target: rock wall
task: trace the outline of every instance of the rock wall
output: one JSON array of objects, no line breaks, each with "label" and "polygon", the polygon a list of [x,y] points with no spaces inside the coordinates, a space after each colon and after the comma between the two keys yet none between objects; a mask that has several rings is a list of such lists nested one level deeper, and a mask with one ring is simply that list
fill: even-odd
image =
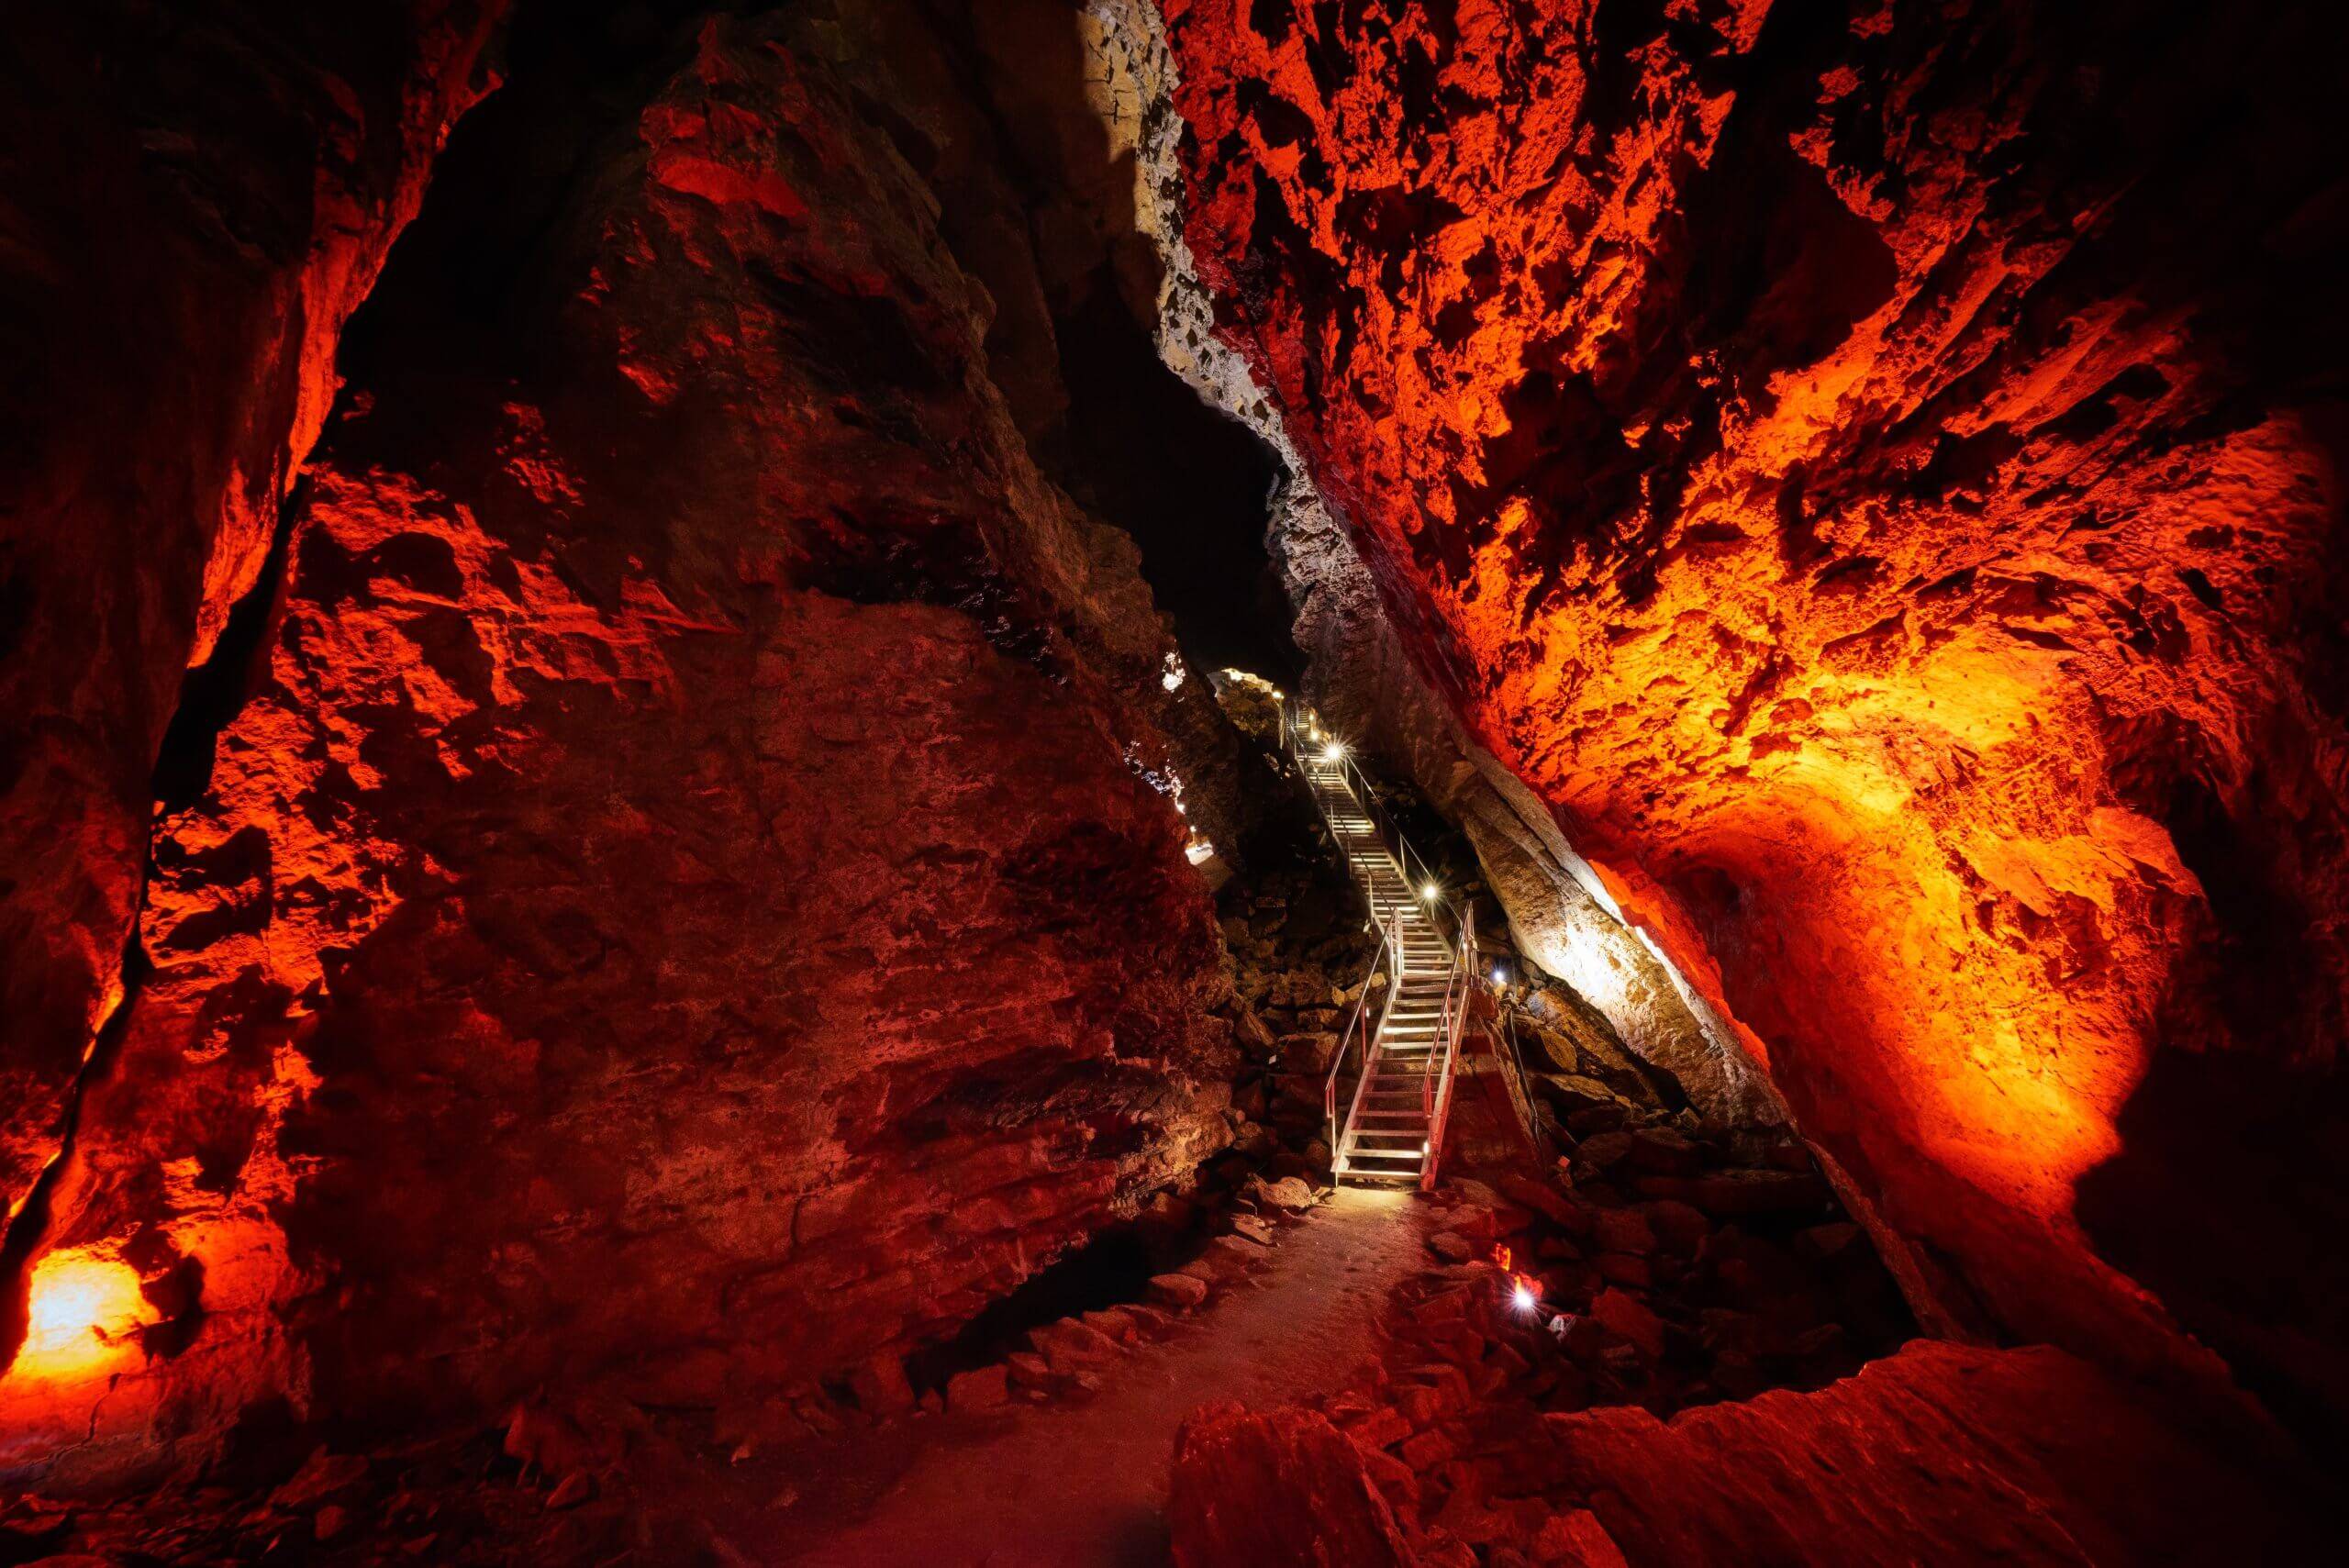
[{"label": "rock wall", "polygon": [[349,400],[318,452],[248,677],[197,796],[158,820],[140,939],[152,964],[94,1063],[35,1240],[35,1319],[65,1286],[106,1320],[65,1365],[45,1334],[0,1385],[0,1469],[83,1487],[238,1451],[287,1422],[478,1415],[528,1391],[614,1386],[645,1401],[702,1405],[840,1380],[869,1405],[906,1396],[897,1360],[1222,1147],[1232,1062],[1221,942],[1171,795],[1179,762],[1155,716],[1181,701],[1159,678],[1172,651],[1124,537],[1083,515],[1038,473],[984,350],[991,302],[941,236],[937,198],[893,139],[903,121],[822,20],[790,14],[628,43],[618,75],[514,84],[463,130],[448,161],[530,170],[520,191],[452,172],[383,285]]},{"label": "rock wall", "polygon": [[2292,1559],[2323,1553],[2330,1525],[2311,1503],[2321,1481],[2246,1434],[2183,1430],[2138,1388],[2049,1346],[1996,1351],[1920,1340],[1816,1393],[1780,1392],[1679,1413],[1667,1421],[1629,1406],[1548,1418],[1539,1442],[1550,1450],[1548,1483],[1589,1507],[1631,1564],[1727,1562],[1787,1567],[1829,1560],[1963,1565],[1990,1561],[2047,1564]]},{"label": "rock wall", "polygon": [[[261,578],[284,495],[318,436],[333,396],[336,339],[419,201],[429,164],[451,124],[491,83],[485,55],[506,6],[498,0],[365,0],[327,17],[311,6],[90,2],[13,9],[0,87],[0,330],[10,370],[0,397],[0,1202],[13,1220],[58,1152],[72,1114],[75,1078],[103,1018],[120,1002],[124,954],[137,915],[152,792],[176,787],[157,764],[190,667],[208,658],[235,605]],[[12,1238],[0,1275],[0,1353],[12,1353],[23,1331],[22,1246]]]},{"label": "rock wall", "polygon": [[2343,1096],[2337,1056],[2349,995],[2339,394],[2343,313],[2325,277],[2344,211],[2322,153],[2343,128],[2321,61],[2339,58],[2338,21],[2317,8],[2204,8],[2155,28],[2124,7],[1980,3],[1689,6],[1376,0],[1360,6],[1163,0],[1185,120],[1188,251],[1333,514],[1344,521],[1413,660],[1481,743],[1557,811],[1613,901],[1742,1029],[1804,1128],[1999,1325],[2131,1365],[2207,1371],[2196,1335],[2311,1429],[2349,1410],[2338,1225]]},{"label": "rock wall", "polygon": [[1678,1077],[1707,1114],[1725,1121],[1777,1122],[1785,1114],[1734,1029],[1613,906],[1604,888],[1566,842],[1549,810],[1467,735],[1410,662],[1353,541],[1325,506],[1276,406],[1267,400],[1245,357],[1216,333],[1213,299],[1183,238],[1182,120],[1174,108],[1177,71],[1159,15],[1146,0],[1094,0],[1080,9],[1077,28],[1108,140],[1130,175],[1130,226],[1149,247],[1147,264],[1119,250],[1129,294],[1149,285],[1159,354],[1203,400],[1257,432],[1282,467],[1270,508],[1269,542],[1287,603],[1280,611],[1306,660],[1301,694],[1335,728],[1404,771],[1434,806],[1466,832],[1521,949],[1594,1002],[1633,1051]]}]

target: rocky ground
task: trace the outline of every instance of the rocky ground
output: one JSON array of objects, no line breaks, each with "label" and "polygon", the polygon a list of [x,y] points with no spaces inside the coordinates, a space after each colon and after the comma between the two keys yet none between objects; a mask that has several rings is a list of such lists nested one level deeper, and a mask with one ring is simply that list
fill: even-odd
[{"label": "rocky ground", "polygon": [[[1567,1522],[1528,1470],[1545,1416],[1620,1405],[1660,1415],[1778,1388],[1819,1389],[1893,1351],[1915,1331],[1891,1278],[1797,1143],[1782,1137],[1704,1129],[1689,1112],[1668,1113],[1597,1096],[1572,1115],[1585,1129],[1548,1179],[1518,1171],[1453,1180],[1427,1201],[1442,1210],[1424,1268],[1398,1286],[1386,1312],[1384,1351],[1368,1378],[1313,1407],[1348,1446],[1343,1469],[1358,1463],[1419,1553],[1489,1563],[1609,1562],[1597,1522]],[[1177,1483],[1177,1542],[1191,1542],[1185,1562],[1241,1561],[1230,1551],[1278,1550],[1261,1537],[1222,1537],[1200,1515],[1212,1502]],[[1213,1418],[1205,1415],[1190,1440],[1213,1448]]]}]

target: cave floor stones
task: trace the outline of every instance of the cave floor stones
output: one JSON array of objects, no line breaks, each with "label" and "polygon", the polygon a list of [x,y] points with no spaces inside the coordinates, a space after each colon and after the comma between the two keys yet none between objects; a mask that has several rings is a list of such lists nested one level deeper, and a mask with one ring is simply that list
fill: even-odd
[{"label": "cave floor stones", "polygon": [[1431,1212],[1408,1194],[1348,1188],[1290,1229],[1252,1278],[1223,1292],[1169,1338],[1125,1354],[1090,1398],[896,1424],[825,1452],[778,1455],[772,1464],[774,1495],[795,1494],[793,1504],[723,1528],[749,1561],[844,1568],[1094,1568],[1164,1563],[1168,1552],[1163,1513],[1175,1433],[1186,1417],[1202,1406],[1232,1399],[1263,1408],[1338,1391],[1377,1352],[1375,1327],[1392,1290],[1421,1267]]}]

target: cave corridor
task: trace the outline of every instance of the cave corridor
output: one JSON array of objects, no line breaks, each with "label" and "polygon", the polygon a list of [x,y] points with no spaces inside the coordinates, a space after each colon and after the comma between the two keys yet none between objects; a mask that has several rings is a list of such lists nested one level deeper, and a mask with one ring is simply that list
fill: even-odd
[{"label": "cave corridor", "polygon": [[0,1568],[239,1563],[1576,1568],[2304,1563],[2340,1558],[2349,1437],[2349,396],[2347,14],[2307,0],[2146,6],[2075,0],[20,0],[0,34]]}]

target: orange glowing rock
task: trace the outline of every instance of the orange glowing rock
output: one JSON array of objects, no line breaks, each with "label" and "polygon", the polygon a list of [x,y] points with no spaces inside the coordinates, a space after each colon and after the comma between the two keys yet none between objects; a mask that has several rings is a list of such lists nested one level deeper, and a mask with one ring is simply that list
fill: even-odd
[{"label": "orange glowing rock", "polygon": [[73,1249],[50,1253],[35,1265],[29,1283],[27,1337],[9,1374],[16,1377],[77,1378],[112,1368],[130,1355],[130,1335],[156,1316],[141,1294],[139,1274],[128,1264],[94,1249]]},{"label": "orange glowing rock", "polygon": [[[2297,154],[2331,95],[2287,20],[2253,38],[2219,22],[2135,52],[2119,25],[2039,37],[1991,4],[1958,4],[1896,49],[1886,13],[1812,27],[1794,6],[1651,8],[1374,1],[1338,8],[1167,0],[1186,130],[1187,242],[1230,345],[1250,361],[1330,509],[1349,526],[1403,638],[1475,737],[1544,798],[1629,918],[1754,1051],[1809,1135],[1959,1288],[2009,1330],[2129,1363],[2202,1364],[2180,1327],[2270,1379],[2349,1388],[2349,1275],[2337,1260],[2343,1020],[2349,1018],[2349,832],[2340,436],[2279,367],[2335,361],[2343,325],[2326,291],[2247,261],[2242,235],[2282,231],[2332,171]],[[2100,139],[2099,106],[2180,94],[2169,59],[2269,61],[2240,141],[2154,160]],[[2095,78],[2106,97],[1988,91],[2001,70],[2037,83]]]}]

